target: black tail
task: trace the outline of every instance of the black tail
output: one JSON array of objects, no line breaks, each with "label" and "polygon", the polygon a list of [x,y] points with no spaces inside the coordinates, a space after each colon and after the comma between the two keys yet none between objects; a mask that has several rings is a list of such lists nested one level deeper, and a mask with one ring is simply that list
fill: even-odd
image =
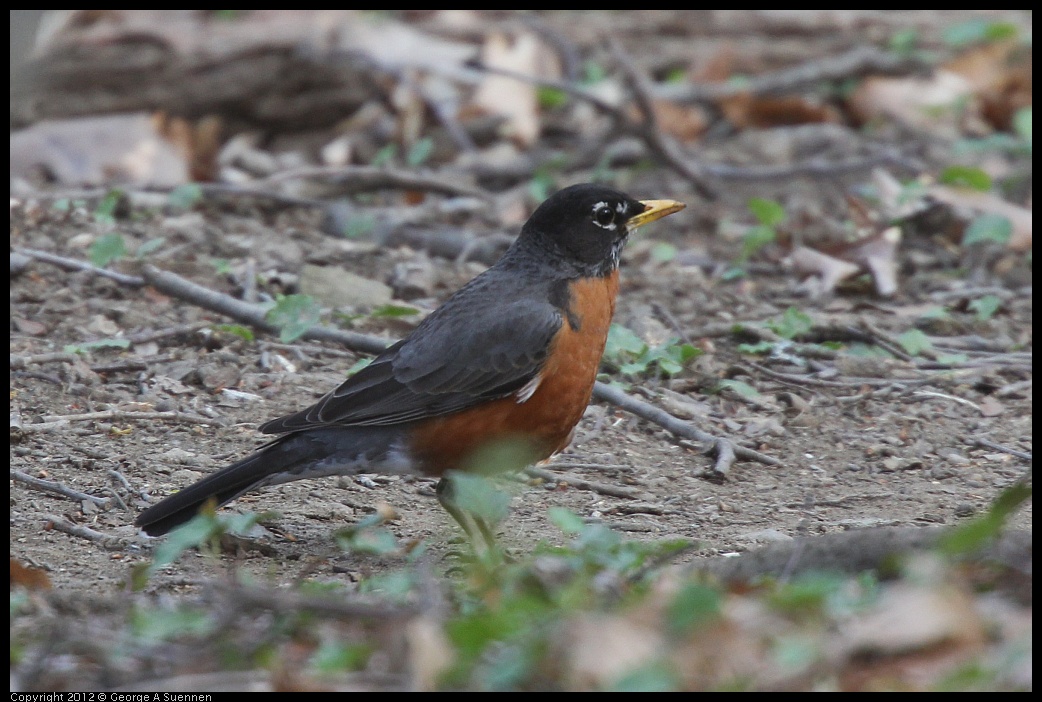
[{"label": "black tail", "polygon": [[283,463],[273,459],[269,450],[273,447],[268,447],[206,477],[143,511],[134,522],[150,535],[156,536],[164,534],[195,517],[204,504],[212,500],[219,507],[250,491],[263,485],[267,479],[283,470]]},{"label": "black tail", "polygon": [[219,507],[246,493],[265,486],[302,479],[380,471],[394,447],[397,428],[376,427],[372,428],[326,428],[288,434],[275,440],[255,453],[206,477],[143,511],[134,522],[151,536],[162,535],[193,518],[206,503],[212,500]]}]

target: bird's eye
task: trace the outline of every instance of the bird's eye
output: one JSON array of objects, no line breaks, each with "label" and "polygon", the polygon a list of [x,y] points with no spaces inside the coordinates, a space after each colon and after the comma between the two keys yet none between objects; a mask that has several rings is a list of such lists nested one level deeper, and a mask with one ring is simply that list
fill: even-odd
[{"label": "bird's eye", "polygon": [[595,222],[602,227],[608,227],[614,223],[615,219],[615,211],[607,205],[601,205],[596,207],[593,214]]}]

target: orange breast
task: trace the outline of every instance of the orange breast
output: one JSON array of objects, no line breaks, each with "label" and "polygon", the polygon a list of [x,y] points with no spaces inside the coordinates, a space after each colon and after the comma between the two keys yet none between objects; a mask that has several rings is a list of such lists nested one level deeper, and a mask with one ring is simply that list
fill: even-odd
[{"label": "orange breast", "polygon": [[449,469],[486,468],[472,465],[476,451],[499,442],[519,442],[516,450],[524,452],[525,463],[541,460],[565,448],[590,399],[614,310],[618,286],[618,270],[604,278],[580,279],[570,285],[569,313],[578,321],[578,329],[572,329],[567,318],[552,343],[552,349],[539,375],[539,384],[527,400],[519,402],[520,397],[515,394],[457,413],[424,422],[413,433],[410,447],[422,473],[439,476]]}]

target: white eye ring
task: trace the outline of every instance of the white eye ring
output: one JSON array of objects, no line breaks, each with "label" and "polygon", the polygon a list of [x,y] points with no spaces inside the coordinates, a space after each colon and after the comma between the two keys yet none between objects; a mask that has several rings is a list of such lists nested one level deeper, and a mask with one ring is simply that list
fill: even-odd
[{"label": "white eye ring", "polygon": [[596,225],[602,228],[610,230],[614,230],[616,227],[615,221],[616,215],[615,211],[605,203],[601,202],[594,206],[593,211],[593,220]]}]

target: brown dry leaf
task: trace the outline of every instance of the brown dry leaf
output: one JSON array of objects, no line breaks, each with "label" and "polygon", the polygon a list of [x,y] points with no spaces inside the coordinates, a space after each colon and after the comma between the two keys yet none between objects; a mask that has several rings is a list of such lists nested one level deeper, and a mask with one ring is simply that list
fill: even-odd
[{"label": "brown dry leaf", "polygon": [[217,158],[221,148],[222,120],[217,116],[205,117],[193,123],[181,117],[172,117],[159,111],[152,118],[156,131],[178,150],[188,165],[191,180],[195,182],[208,182],[216,179],[218,168]]},{"label": "brown dry leaf", "polygon": [[839,255],[842,258],[864,266],[872,276],[878,294],[886,298],[897,292],[897,252],[901,239],[901,230],[897,227],[890,227],[879,234],[853,243],[845,247]]},{"label": "brown dry leaf", "polygon": [[41,122],[10,135],[11,153],[10,157],[11,175],[30,178],[40,169],[61,185],[99,185],[128,184],[161,188],[170,188],[187,182],[189,177],[189,161],[158,127],[151,114],[137,113]]},{"label": "brown dry leaf", "polygon": [[[531,146],[538,138],[540,131],[539,107],[536,87],[532,84],[489,72],[478,87],[471,102],[491,114],[501,115],[507,118],[506,128],[511,138],[523,147]],[[533,77],[551,77],[543,59],[550,54],[533,33],[522,33],[512,39],[503,33],[492,33],[482,48],[481,60],[485,65]]]},{"label": "brown dry leaf", "polygon": [[787,259],[799,275],[813,275],[818,277],[818,282],[814,291],[815,296],[832,292],[840,282],[860,272],[861,268],[854,264],[828,255],[804,245],[800,245],[794,248]]},{"label": "brown dry leaf", "polygon": [[[704,109],[697,105],[679,105],[671,101],[663,100],[653,102],[653,108],[659,128],[664,132],[684,142],[690,142],[699,138],[708,128],[711,122]],[[636,108],[632,112],[634,117],[639,117]]]},{"label": "brown dry leaf", "polygon": [[947,128],[954,136],[961,131],[960,126],[966,117],[977,116],[977,108],[973,100],[973,87],[967,79],[957,73],[939,69],[930,77],[903,77],[895,78],[874,76],[863,81],[848,99],[848,106],[856,118],[863,122],[881,118],[889,118],[909,126],[927,129]]},{"label": "brown dry leaf", "polygon": [[993,194],[941,185],[936,185],[929,188],[928,193],[937,200],[951,206],[957,211],[962,211],[967,220],[978,214],[985,213],[998,214],[1008,218],[1012,225],[1012,235],[1007,245],[1011,249],[1017,251],[1028,251],[1032,246],[1032,222],[1033,216],[1031,210],[1011,203]]},{"label": "brown dry leaf", "polygon": [[767,97],[743,93],[718,100],[718,105],[728,120],[738,128],[766,128],[813,123],[841,123],[842,119],[838,110],[834,107],[804,96]]},{"label": "brown dry leaf", "polygon": [[1000,415],[1005,411],[1005,407],[998,400],[991,396],[985,396],[978,404],[982,415],[986,417],[992,417]]},{"label": "brown dry leaf", "polygon": [[945,69],[961,76],[967,80],[973,92],[981,101],[981,111],[987,122],[997,129],[1010,129],[1014,112],[1032,104],[1032,52],[1019,41],[1010,40],[1002,42],[994,42],[977,46],[961,54],[946,64]]},{"label": "brown dry leaf", "polygon": [[897,655],[948,643],[971,645],[980,644],[985,638],[985,632],[972,600],[960,590],[938,586],[922,586],[905,583],[895,583],[885,590],[879,603],[869,612],[851,619],[841,630],[841,646],[849,654]]},{"label": "brown dry leaf", "polygon": [[842,281],[856,274],[867,272],[872,276],[878,295],[888,298],[897,292],[897,251],[901,238],[900,228],[891,227],[878,234],[847,244],[831,248],[827,253],[803,245],[795,246],[788,258],[791,265],[801,274],[811,274],[819,276],[819,288],[815,291],[818,295],[830,292]]}]

